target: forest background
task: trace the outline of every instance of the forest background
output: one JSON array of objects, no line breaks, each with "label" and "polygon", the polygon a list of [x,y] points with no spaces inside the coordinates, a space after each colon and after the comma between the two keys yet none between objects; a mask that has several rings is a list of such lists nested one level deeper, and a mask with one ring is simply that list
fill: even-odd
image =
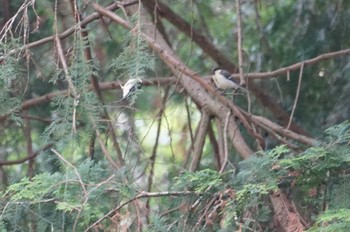
[{"label": "forest background", "polygon": [[[284,0],[251,1],[235,0],[146,0],[124,1],[29,0],[19,1],[2,0],[0,18],[0,231],[322,231],[350,231],[350,184],[349,179],[350,143],[350,69],[350,2],[343,0],[328,1]],[[214,67],[226,68],[247,90],[219,92],[210,79]],[[143,89],[129,100],[122,100],[122,87],[129,78],[142,78]]]}]

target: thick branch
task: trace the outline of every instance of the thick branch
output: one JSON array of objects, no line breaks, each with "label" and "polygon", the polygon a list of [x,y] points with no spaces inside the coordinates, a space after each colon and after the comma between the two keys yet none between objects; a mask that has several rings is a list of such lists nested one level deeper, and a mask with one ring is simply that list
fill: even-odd
[{"label": "thick branch", "polygon": [[198,170],[200,162],[202,156],[203,148],[205,142],[206,134],[207,134],[210,123],[210,117],[206,112],[202,112],[201,117],[201,119],[198,125],[198,133],[196,133],[195,141],[194,142],[192,151],[193,153],[193,157],[190,169],[191,171],[195,171]]}]

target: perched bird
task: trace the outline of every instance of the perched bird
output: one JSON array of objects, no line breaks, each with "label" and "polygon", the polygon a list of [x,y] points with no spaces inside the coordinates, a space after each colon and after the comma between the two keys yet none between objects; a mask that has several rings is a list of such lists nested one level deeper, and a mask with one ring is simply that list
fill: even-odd
[{"label": "perched bird", "polygon": [[237,90],[239,88],[244,90],[245,92],[246,90],[246,89],[239,85],[234,79],[231,73],[224,69],[219,68],[215,68],[213,71],[213,77],[212,77],[217,88],[224,90],[229,89],[233,89]]},{"label": "perched bird", "polygon": [[126,99],[130,97],[136,93],[137,91],[141,89],[143,84],[141,79],[139,78],[135,79],[130,79],[126,82],[124,86],[120,84],[121,87],[123,91],[123,96],[122,100]]}]

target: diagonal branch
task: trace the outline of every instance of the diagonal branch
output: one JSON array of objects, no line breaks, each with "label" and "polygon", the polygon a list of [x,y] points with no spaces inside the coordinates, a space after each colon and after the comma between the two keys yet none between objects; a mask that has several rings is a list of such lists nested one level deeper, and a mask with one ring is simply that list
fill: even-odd
[{"label": "diagonal branch", "polygon": [[[181,17],[170,9],[167,5],[158,0],[143,0],[142,2],[148,7],[153,9],[157,8],[160,16],[164,18],[170,22],[181,31],[194,40],[199,47],[221,66],[226,69],[234,73],[239,69],[226,57],[204,36],[195,29]],[[255,95],[262,105],[270,110],[274,114],[276,118],[284,124],[287,125],[289,119],[289,115],[284,110],[269,93],[258,86],[252,82],[249,83],[249,88],[254,95]],[[292,122],[290,129],[298,133],[302,134],[307,135],[306,131],[295,123]],[[237,74],[236,77],[240,77]]]},{"label": "diagonal branch", "polygon": [[21,159],[15,160],[0,160],[0,166],[13,165],[20,164],[33,159],[42,152],[45,151],[50,148],[54,145],[53,143],[49,143],[42,148],[37,151],[32,153],[31,155]]},{"label": "diagonal branch", "polygon": [[[192,70],[182,63],[171,48],[167,45],[161,35],[158,33],[156,37],[157,41],[154,40],[152,36],[141,32],[142,36],[149,45],[158,55],[162,60],[175,75],[179,77],[179,81],[186,91],[196,103],[202,107],[202,109],[206,110],[209,115],[214,115],[224,122],[226,117],[219,112],[227,112],[227,107],[232,110],[235,115],[240,119],[249,132],[253,137],[257,136],[253,131],[245,116],[244,116],[239,108],[226,98],[217,93],[212,86],[210,86]],[[253,153],[238,130],[234,133],[230,133],[230,137],[239,154],[244,157],[248,157]],[[134,28],[127,22],[112,12],[105,9],[97,4],[92,4],[96,11],[109,18],[116,23],[119,24],[128,29]],[[237,128],[237,126],[233,120],[230,120],[229,128]],[[218,99],[221,104],[217,104],[217,101],[212,98],[208,93],[210,93]]]},{"label": "diagonal branch", "polygon": [[294,114],[296,107],[299,97],[301,86],[301,84],[303,73],[304,64],[302,64],[302,67],[301,65],[299,76],[297,89],[295,99],[293,105],[292,110],[288,124],[286,128],[286,129],[290,129],[289,128],[293,119]]}]

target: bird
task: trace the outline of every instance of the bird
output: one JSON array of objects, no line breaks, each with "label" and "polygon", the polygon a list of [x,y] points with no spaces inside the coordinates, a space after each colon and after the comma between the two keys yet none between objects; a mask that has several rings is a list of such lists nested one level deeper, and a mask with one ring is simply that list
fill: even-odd
[{"label": "bird", "polygon": [[229,89],[236,89],[234,90],[240,89],[238,88],[245,90],[243,91],[247,91],[244,87],[240,86],[234,79],[231,73],[228,71],[224,69],[218,68],[216,68],[213,70],[213,74],[212,78],[217,88],[224,90]]},{"label": "bird", "polygon": [[139,78],[135,79],[129,79],[124,85],[124,86],[120,84],[121,87],[123,91],[123,96],[122,100],[127,99],[134,95],[137,91],[141,89],[143,84],[142,80]]}]

